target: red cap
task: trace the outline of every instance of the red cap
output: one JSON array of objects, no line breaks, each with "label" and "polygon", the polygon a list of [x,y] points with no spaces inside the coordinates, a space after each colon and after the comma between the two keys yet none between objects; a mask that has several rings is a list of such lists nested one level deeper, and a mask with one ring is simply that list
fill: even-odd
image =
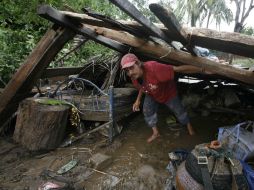
[{"label": "red cap", "polygon": [[121,63],[122,69],[133,66],[137,60],[138,62],[139,60],[136,55],[129,53],[125,55],[124,55],[121,60]]}]

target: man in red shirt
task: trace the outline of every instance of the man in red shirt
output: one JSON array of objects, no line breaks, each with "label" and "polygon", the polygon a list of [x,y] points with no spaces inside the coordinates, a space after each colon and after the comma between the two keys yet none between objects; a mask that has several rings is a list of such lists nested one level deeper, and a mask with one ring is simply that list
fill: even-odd
[{"label": "man in red shirt", "polygon": [[133,84],[139,91],[137,98],[133,106],[133,111],[140,111],[140,105],[142,94],[145,93],[146,95],[144,101],[143,108],[143,112],[145,120],[148,126],[152,128],[152,134],[147,140],[148,144],[160,136],[157,126],[157,108],[159,103],[164,104],[172,110],[180,123],[187,126],[188,131],[190,135],[194,135],[195,133],[190,123],[187,113],[183,107],[177,95],[176,85],[174,79],[174,72],[195,73],[202,72],[202,69],[197,67],[188,65],[178,66],[173,66],[164,64],[154,61],[141,62],[134,54],[128,53],[122,57],[121,64],[122,68],[127,72],[127,74],[131,79]]}]

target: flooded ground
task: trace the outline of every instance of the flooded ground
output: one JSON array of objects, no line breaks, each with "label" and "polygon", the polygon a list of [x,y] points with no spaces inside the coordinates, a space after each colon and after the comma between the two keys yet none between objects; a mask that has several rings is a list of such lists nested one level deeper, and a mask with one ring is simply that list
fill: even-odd
[{"label": "flooded ground", "polygon": [[[215,114],[208,117],[196,116],[191,118],[192,123],[197,133],[195,136],[189,136],[186,130],[173,131],[166,125],[166,118],[170,113],[162,106],[159,112],[159,123],[158,125],[161,135],[158,139],[150,144],[146,144],[146,139],[151,135],[151,131],[145,124],[142,114],[132,115],[124,121],[124,128],[121,134],[115,138],[114,142],[110,145],[107,144],[107,139],[99,134],[95,133],[79,142],[66,148],[59,148],[53,151],[44,153],[32,153],[12,143],[10,138],[2,138],[0,142],[0,154],[1,158],[0,165],[0,190],[27,190],[48,189],[44,185],[48,182],[64,186],[62,189],[87,189],[91,190],[104,189],[165,189],[166,181],[169,175],[166,167],[169,161],[168,153],[179,148],[190,150],[197,144],[208,142],[217,138],[218,127],[236,123],[238,118],[233,115],[227,115]],[[90,158],[97,153],[105,154],[111,157],[110,162],[102,168],[95,169],[91,163]],[[72,160],[78,160],[77,165],[69,171],[60,175],[56,173],[60,167]]]}]

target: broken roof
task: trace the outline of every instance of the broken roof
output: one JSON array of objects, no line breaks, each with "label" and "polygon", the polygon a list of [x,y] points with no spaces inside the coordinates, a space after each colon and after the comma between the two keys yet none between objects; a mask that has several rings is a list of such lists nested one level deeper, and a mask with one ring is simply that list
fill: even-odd
[{"label": "broken roof", "polygon": [[[150,9],[159,19],[164,25],[153,24],[128,1],[116,0],[109,0],[134,19],[136,21],[124,21],[114,20],[103,15],[86,10],[84,10],[84,14],[62,11],[57,10],[47,5],[43,5],[38,8],[38,14],[54,23],[54,25],[44,36],[33,51],[28,57],[25,62],[13,76],[1,95],[0,102],[0,126],[5,124],[17,109],[19,102],[28,96],[35,83],[42,75],[49,64],[66,43],[73,38],[76,34],[80,34],[110,48],[122,53],[133,52],[143,57],[155,59],[165,63],[176,65],[188,64],[199,67],[216,74],[221,77],[252,86],[254,85],[254,72],[218,62],[197,55],[196,45],[211,49],[225,52],[252,58],[254,57],[254,39],[253,37],[237,33],[222,32],[206,29],[182,27],[172,12],[166,10],[158,4],[151,4]],[[174,41],[181,43],[186,48],[180,49]]]}]

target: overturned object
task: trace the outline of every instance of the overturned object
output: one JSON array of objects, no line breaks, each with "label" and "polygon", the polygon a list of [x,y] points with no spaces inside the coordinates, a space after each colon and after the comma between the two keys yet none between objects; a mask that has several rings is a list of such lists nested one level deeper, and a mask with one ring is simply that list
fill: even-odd
[{"label": "overturned object", "polygon": [[[248,189],[248,185],[246,180],[243,174],[242,167],[240,161],[234,158],[228,153],[226,149],[220,148],[222,149],[214,149],[208,148],[207,144],[200,144],[195,147],[188,156],[186,160],[185,165],[186,170],[194,180],[196,180],[200,184],[206,186],[208,180],[210,180],[214,189],[231,190],[235,184],[239,189]],[[204,176],[204,168],[206,168],[208,179]]]},{"label": "overturned object", "polygon": [[55,148],[59,146],[59,145],[63,139],[68,117],[70,106],[63,104],[52,104],[51,99],[42,99],[46,102],[48,100],[49,104],[42,104],[38,99],[32,98],[28,98],[20,103],[18,111],[16,124],[13,138],[17,142],[28,149],[33,151],[42,150],[50,150]]}]

